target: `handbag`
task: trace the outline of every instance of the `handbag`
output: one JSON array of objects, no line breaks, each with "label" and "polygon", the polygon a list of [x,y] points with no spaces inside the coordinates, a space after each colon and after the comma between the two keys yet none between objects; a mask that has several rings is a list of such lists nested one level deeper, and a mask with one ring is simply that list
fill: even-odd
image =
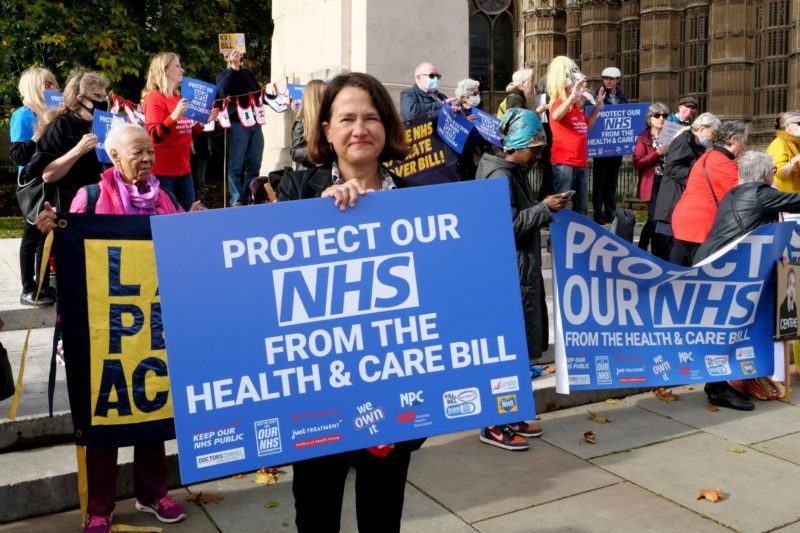
[{"label": "handbag", "polygon": [[34,225],[36,218],[41,210],[45,199],[45,184],[41,174],[31,177],[28,171],[30,163],[19,173],[18,180],[18,186],[16,194],[21,212],[27,223]]},{"label": "handbag", "polygon": [[0,342],[0,401],[4,400],[12,396],[15,391],[15,386],[10,363],[7,351]]}]

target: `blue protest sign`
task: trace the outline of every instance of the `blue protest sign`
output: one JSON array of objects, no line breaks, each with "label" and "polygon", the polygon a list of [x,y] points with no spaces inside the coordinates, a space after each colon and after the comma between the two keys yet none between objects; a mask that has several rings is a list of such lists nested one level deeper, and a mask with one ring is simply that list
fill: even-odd
[{"label": "blue protest sign", "polygon": [[663,386],[741,379],[772,375],[774,366],[773,354],[774,298],[773,280],[775,264],[788,244],[794,224],[784,223],[762,226],[694,267],[681,267],[660,260],[570,210],[554,214],[557,223],[551,225],[555,285],[557,390],[563,393],[576,390]]},{"label": "blue protest sign", "polygon": [[437,132],[440,138],[457,153],[461,154],[471,131],[475,127],[473,123],[459,114],[454,114],[446,103],[443,103],[440,111],[438,115],[437,126]]},{"label": "blue protest sign", "polygon": [[472,108],[473,114],[476,118],[474,124],[476,129],[485,140],[498,147],[502,147],[502,139],[499,130],[500,119],[495,116],[485,112],[477,108]]},{"label": "blue protest sign", "polygon": [[63,105],[64,99],[63,92],[48,91],[44,91],[44,96],[46,105],[48,109],[58,107]]},{"label": "blue protest sign", "polygon": [[[534,414],[507,181],[499,179],[394,190],[361,196],[356,207],[341,213],[328,198],[151,218],[182,480],[189,483],[321,455],[525,419]],[[203,268],[186,268],[188,259]]]},{"label": "blue protest sign", "polygon": [[287,84],[290,97],[293,100],[298,101],[302,100],[303,93],[305,89],[305,85],[297,84]]},{"label": "blue protest sign", "polygon": [[[642,103],[604,106],[598,115],[596,122],[588,134],[588,156],[595,158],[614,156],[632,155],[638,135],[646,128],[644,118],[651,103]],[[592,111],[592,106],[586,106],[587,117]]]},{"label": "blue protest sign", "polygon": [[188,109],[184,116],[189,119],[194,120],[202,124],[207,122],[212,109],[217,89],[215,85],[195,79],[184,77],[181,83],[181,97],[188,100]]},{"label": "blue protest sign", "polygon": [[112,126],[118,123],[125,123],[127,118],[123,115],[117,115],[96,109],[93,112],[93,125],[92,132],[98,137],[98,142],[95,149],[98,159],[101,163],[111,164],[112,162],[104,147],[104,143],[107,135]]}]

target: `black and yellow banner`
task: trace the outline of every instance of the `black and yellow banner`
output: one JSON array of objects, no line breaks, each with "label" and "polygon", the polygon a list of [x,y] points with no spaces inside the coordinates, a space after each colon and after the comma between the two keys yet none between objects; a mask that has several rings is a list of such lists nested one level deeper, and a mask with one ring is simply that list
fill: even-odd
[{"label": "black and yellow banner", "polygon": [[54,241],[59,295],[58,302],[66,362],[67,382],[76,440],[79,444],[98,446],[126,446],[174,438],[173,416],[154,254],[151,238],[149,216],[59,215]]}]

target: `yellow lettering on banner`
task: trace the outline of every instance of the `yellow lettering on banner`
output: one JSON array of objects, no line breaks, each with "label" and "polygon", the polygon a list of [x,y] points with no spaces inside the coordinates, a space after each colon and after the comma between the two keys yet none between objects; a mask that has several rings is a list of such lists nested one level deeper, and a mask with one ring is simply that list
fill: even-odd
[{"label": "yellow lettering on banner", "polygon": [[172,418],[173,414],[164,345],[155,261],[152,242],[139,240],[85,240],[85,247],[89,338],[90,342],[90,373],[92,426],[132,424]]}]

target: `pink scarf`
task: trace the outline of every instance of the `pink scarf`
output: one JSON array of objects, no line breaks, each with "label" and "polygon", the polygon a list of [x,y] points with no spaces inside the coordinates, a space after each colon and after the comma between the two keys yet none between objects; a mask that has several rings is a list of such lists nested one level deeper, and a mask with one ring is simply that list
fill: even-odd
[{"label": "pink scarf", "polygon": [[155,214],[159,193],[159,183],[157,178],[151,173],[147,181],[141,181],[134,185],[125,182],[117,168],[114,168],[113,174],[123,205],[126,215],[150,215]]}]

